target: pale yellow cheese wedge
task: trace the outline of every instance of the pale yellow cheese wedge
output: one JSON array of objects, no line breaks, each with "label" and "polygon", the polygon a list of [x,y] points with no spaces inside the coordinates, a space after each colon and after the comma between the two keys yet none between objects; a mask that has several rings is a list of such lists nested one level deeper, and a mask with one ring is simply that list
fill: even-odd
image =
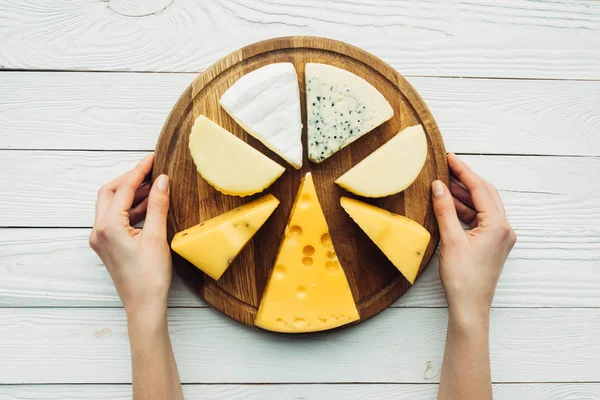
[{"label": "pale yellow cheese wedge", "polygon": [[358,320],[359,316],[351,291],[344,272],[336,255],[327,224],[317,197],[312,177],[309,172],[301,184],[274,267],[262,298],[255,322],[257,326],[272,331],[294,333],[318,331],[334,328]]},{"label": "pale yellow cheese wedge", "polygon": [[173,250],[215,280],[219,279],[235,258],[278,206],[279,202],[272,194],[268,195],[194,226],[178,233],[174,237],[171,244]]},{"label": "pale yellow cheese wedge", "polygon": [[418,223],[408,218],[351,198],[341,197],[341,206],[397,268],[410,283],[414,284],[421,263],[430,240],[430,233]]},{"label": "pale yellow cheese wedge", "polygon": [[345,189],[360,196],[378,198],[398,193],[404,190],[412,184],[418,176],[425,163],[427,155],[427,140],[421,124],[404,129],[340,177],[335,182]]},{"label": "pale yellow cheese wedge", "polygon": [[262,191],[278,179],[285,172],[284,168],[203,115],[200,115],[193,125],[189,139],[189,148],[194,162],[201,176],[216,189],[225,194],[241,196],[251,195]]}]

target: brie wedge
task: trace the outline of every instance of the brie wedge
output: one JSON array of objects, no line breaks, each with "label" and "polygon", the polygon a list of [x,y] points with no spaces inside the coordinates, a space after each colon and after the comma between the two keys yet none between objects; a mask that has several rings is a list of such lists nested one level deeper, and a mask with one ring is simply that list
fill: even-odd
[{"label": "brie wedge", "polygon": [[220,104],[235,121],[246,131],[297,169],[302,167],[302,144],[301,139],[302,127],[300,105],[300,96],[296,71],[291,63],[274,63],[262,67],[243,76],[226,91],[220,99]]}]

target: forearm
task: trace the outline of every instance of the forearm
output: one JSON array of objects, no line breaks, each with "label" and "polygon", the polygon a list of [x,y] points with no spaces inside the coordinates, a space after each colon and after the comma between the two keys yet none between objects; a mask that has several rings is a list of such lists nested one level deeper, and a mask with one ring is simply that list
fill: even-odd
[{"label": "forearm", "polygon": [[144,312],[128,313],[128,325],[132,364],[133,399],[183,399],[182,389],[168,331],[166,308],[157,312]]},{"label": "forearm", "polygon": [[492,392],[489,353],[489,311],[479,312],[456,312],[451,309],[449,313],[447,337],[440,382],[438,400],[471,399],[483,400],[492,399]]}]

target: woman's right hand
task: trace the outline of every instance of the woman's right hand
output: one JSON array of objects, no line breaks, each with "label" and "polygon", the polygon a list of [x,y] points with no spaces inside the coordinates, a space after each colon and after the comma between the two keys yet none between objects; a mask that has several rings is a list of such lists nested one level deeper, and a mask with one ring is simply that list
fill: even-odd
[{"label": "woman's right hand", "polygon": [[[507,219],[503,203],[495,187],[477,175],[461,160],[451,152],[448,156],[448,164],[456,179],[452,179],[450,189],[440,181],[433,181],[432,186],[434,211],[439,225],[441,239],[440,252],[440,276],[446,295],[450,314],[468,318],[479,316],[488,317],[497,283],[507,257],[516,242],[516,236]],[[470,230],[464,230],[460,222],[470,226]]]}]

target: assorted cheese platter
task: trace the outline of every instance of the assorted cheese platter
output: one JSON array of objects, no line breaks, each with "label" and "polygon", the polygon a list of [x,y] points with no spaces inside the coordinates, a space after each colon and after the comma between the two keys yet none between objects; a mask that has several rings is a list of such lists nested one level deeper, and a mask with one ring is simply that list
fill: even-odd
[{"label": "assorted cheese platter", "polygon": [[436,178],[448,183],[445,149],[437,125],[422,99],[401,75],[376,57],[348,44],[323,38],[287,37],[256,43],[236,51],[202,72],[181,96],[164,125],[155,153],[154,178],[163,173],[171,176],[171,206],[168,219],[168,234],[174,254],[174,266],[189,286],[214,307],[240,322],[276,332],[296,333],[320,331],[364,321],[389,306],[409,289],[427,264],[439,242],[439,234],[432,210],[430,184]]}]

